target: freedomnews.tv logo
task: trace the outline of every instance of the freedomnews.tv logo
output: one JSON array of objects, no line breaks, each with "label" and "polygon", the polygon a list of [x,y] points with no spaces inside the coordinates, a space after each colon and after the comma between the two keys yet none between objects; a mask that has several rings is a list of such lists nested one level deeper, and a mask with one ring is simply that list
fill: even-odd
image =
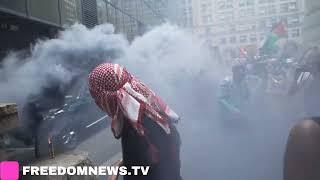
[{"label": "freedomnews.tv logo", "polygon": [[2,161],[4,162],[0,162],[0,180],[18,180],[19,178],[19,163],[16,161]]}]

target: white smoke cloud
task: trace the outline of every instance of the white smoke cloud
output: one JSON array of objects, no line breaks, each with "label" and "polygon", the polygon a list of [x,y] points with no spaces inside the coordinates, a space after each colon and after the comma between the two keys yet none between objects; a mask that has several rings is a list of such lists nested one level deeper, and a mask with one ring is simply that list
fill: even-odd
[{"label": "white smoke cloud", "polygon": [[105,25],[99,26],[91,30],[89,30],[82,25],[77,24],[65,31],[60,32],[59,36],[55,39],[47,40],[39,40],[33,47],[29,56],[21,55],[20,53],[12,52],[3,60],[3,65],[0,71],[1,76],[0,89],[0,102],[16,102],[23,103],[28,96],[32,94],[37,94],[40,89],[48,83],[48,77],[56,79],[63,84],[69,83],[72,78],[79,75],[85,74],[97,64],[114,57],[121,55],[128,46],[128,42],[124,39],[122,35],[117,34],[113,34],[114,29],[112,25]]},{"label": "white smoke cloud", "polygon": [[[13,102],[24,103],[27,97],[40,91],[40,89],[48,83],[48,77],[52,77],[58,80],[63,84],[68,84],[75,76],[82,76],[85,83],[89,71],[98,64],[107,61],[112,61],[126,66],[132,73],[145,82],[167,102],[183,119],[179,127],[182,137],[182,170],[184,179],[223,179],[228,180],[235,179],[260,180],[281,179],[281,172],[282,152],[289,125],[287,121],[275,122],[286,116],[269,119],[260,115],[262,108],[257,106],[251,112],[260,118],[238,123],[244,125],[233,129],[226,129],[221,126],[221,121],[217,115],[217,101],[216,97],[218,81],[223,78],[228,71],[217,63],[219,61],[210,57],[210,49],[204,46],[202,42],[191,34],[175,26],[165,24],[154,29],[130,43],[121,34],[114,34],[112,25],[104,24],[89,30],[81,25],[74,25],[69,29],[62,31],[56,39],[38,41],[31,51],[30,55],[26,57],[16,52],[11,53],[3,60],[3,64],[0,70],[0,102]],[[272,152],[267,150],[272,148]]]},{"label": "white smoke cloud", "polygon": [[201,81],[210,77],[212,82],[207,81],[208,85],[218,78],[223,70],[219,68],[217,63],[210,57],[209,49],[202,46],[202,42],[194,37],[191,33],[188,33],[177,27],[167,24],[154,29],[145,35],[134,40],[127,50],[124,57],[119,59],[118,62],[126,66],[130,71],[150,85],[168,101],[173,101],[174,97],[181,95],[181,91],[188,91],[188,89],[182,89],[181,84],[192,84],[198,77]]}]

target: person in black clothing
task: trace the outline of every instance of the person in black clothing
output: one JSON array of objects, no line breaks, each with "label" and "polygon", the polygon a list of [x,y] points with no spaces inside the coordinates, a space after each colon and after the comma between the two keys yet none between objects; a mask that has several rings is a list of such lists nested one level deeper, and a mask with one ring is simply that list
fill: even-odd
[{"label": "person in black clothing", "polygon": [[[171,127],[172,131],[169,136],[162,132],[162,129],[155,122],[148,118],[143,120],[145,128],[149,131],[148,135],[151,142],[153,142],[159,153],[159,157],[160,161],[157,165],[152,165],[151,161],[147,155],[148,143],[142,138],[139,135],[135,130],[129,123],[125,123],[121,140],[123,152],[123,166],[129,167],[139,165],[147,165],[151,166],[147,176],[143,176],[141,173],[139,176],[128,176],[123,179],[128,180],[150,180],[148,179],[157,180],[180,180],[180,164],[179,156],[180,138],[178,133],[175,127]],[[168,143],[178,148],[173,152],[171,151],[175,149],[168,148]]]},{"label": "person in black clothing", "polygon": [[180,148],[180,139],[179,134],[174,124],[181,118],[172,110],[152,91],[144,84],[133,76],[124,68],[117,64],[104,63],[95,68],[89,75],[89,90],[97,105],[112,118],[112,122],[111,126],[113,133],[116,138],[121,138],[123,159],[122,163],[130,172],[131,166],[151,166],[147,176],[143,176],[141,171],[138,176],[125,176],[123,180],[181,180],[180,171],[180,160],[179,156]]}]

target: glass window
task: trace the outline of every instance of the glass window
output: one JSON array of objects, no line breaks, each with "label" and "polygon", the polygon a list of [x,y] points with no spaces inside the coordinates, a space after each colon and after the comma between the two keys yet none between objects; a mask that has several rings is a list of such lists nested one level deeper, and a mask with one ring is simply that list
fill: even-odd
[{"label": "glass window", "polygon": [[222,38],[218,41],[220,41],[220,44],[226,44],[226,38]]},{"label": "glass window", "polygon": [[255,1],[256,0],[239,0],[239,5],[240,7],[249,6],[253,6]]},{"label": "glass window", "polygon": [[285,4],[281,4],[280,7],[280,11],[281,13],[285,13],[289,11],[289,4],[287,3],[283,3]]},{"label": "glass window", "polygon": [[211,15],[205,15],[207,16],[202,16],[202,19],[203,23],[208,23],[212,22],[212,18]]},{"label": "glass window", "polygon": [[244,0],[240,0],[239,5],[241,7],[245,6],[245,1]]},{"label": "glass window", "polygon": [[230,38],[229,42],[232,43],[236,43],[236,38],[237,37],[234,36],[230,37]]},{"label": "glass window", "polygon": [[261,3],[267,3],[269,1],[267,0],[259,0],[259,3],[263,4]]},{"label": "glass window", "polygon": [[268,7],[268,14],[271,15],[278,13],[277,12],[276,6],[274,5],[272,5]]},{"label": "glass window", "polygon": [[226,4],[226,2],[224,1],[217,1],[217,7],[218,9],[222,9],[225,8]]},{"label": "glass window", "polygon": [[256,42],[257,41],[257,37],[256,34],[251,34],[250,37],[250,42]]},{"label": "glass window", "polygon": [[248,10],[248,16],[254,16],[255,14],[255,12],[253,8],[249,9]]},{"label": "glass window", "polygon": [[263,6],[265,7],[259,7],[259,15],[263,15],[261,16],[266,15],[267,15],[267,7]]},{"label": "glass window", "polygon": [[251,24],[241,24],[237,26],[237,30],[240,31],[245,31],[255,29],[255,25]]},{"label": "glass window", "polygon": [[241,43],[246,43],[247,41],[247,35],[241,35],[240,38],[239,38]]},{"label": "glass window", "polygon": [[220,0],[216,2],[217,8],[218,9],[224,9],[233,8],[233,1],[231,0]]},{"label": "glass window", "polygon": [[259,0],[259,3],[262,3],[260,4],[265,3],[272,3],[276,1],[274,0]]},{"label": "glass window", "polygon": [[291,37],[299,37],[300,35],[300,30],[298,29],[293,29],[291,32]]},{"label": "glass window", "polygon": [[288,25],[292,25],[299,24],[300,20],[298,15],[292,15],[294,16],[289,16],[287,19],[287,23]]},{"label": "glass window", "polygon": [[239,17],[247,17],[254,16],[254,9],[252,8],[248,8],[250,9],[240,9],[239,13]]},{"label": "glass window", "polygon": [[270,28],[271,26],[272,28],[275,24],[279,23],[278,22],[276,17],[271,17],[273,18],[269,18],[267,21],[267,22],[266,26]]},{"label": "glass window", "polygon": [[262,33],[260,35],[260,39],[259,37],[260,41],[262,41],[266,38],[266,34]]},{"label": "glass window", "polygon": [[206,4],[202,4],[201,7],[201,11],[202,13],[207,11],[207,5]]},{"label": "glass window", "polygon": [[265,20],[261,20],[259,23],[259,29],[265,29],[266,27],[266,21]]},{"label": "glass window", "polygon": [[289,12],[290,11],[296,11],[297,9],[297,2],[290,2],[288,5]]},{"label": "glass window", "polygon": [[253,6],[255,2],[255,0],[247,0],[247,5],[249,6]]}]

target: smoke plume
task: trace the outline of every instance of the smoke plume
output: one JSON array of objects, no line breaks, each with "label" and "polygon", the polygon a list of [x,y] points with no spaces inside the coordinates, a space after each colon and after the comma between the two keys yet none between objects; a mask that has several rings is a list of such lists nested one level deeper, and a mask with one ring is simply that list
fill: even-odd
[{"label": "smoke plume", "polygon": [[[242,122],[224,122],[218,117],[217,105],[218,83],[229,72],[220,65],[218,60],[210,57],[210,49],[205,46],[203,42],[184,30],[169,24],[164,24],[129,42],[122,35],[113,33],[113,27],[105,23],[90,30],[81,25],[75,25],[59,34],[56,39],[46,40],[40,40],[34,45],[29,56],[25,57],[16,52],[11,53],[4,59],[0,73],[0,102],[12,102],[25,103],[28,96],[39,93],[41,88],[46,86],[50,77],[59,81],[62,86],[69,83],[76,77],[81,77],[83,82],[86,83],[86,76],[91,69],[100,63],[110,61],[124,65],[131,72],[145,82],[171,106],[183,118],[178,128],[181,132],[182,144],[181,158],[182,162],[182,174],[184,179],[217,179],[232,180],[236,179],[259,180],[281,179],[282,167],[282,160],[285,142],[289,127],[292,123],[287,118],[292,116],[285,113],[279,113],[284,109],[279,105],[274,107],[275,102],[265,102],[264,106],[252,106],[250,119]],[[228,123],[232,124],[232,127],[224,127]]]}]

